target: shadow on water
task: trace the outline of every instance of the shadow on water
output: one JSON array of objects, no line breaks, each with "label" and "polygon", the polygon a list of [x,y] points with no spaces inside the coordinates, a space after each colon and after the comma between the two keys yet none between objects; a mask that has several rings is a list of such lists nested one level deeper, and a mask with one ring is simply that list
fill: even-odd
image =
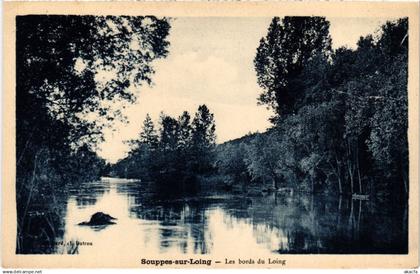
[{"label": "shadow on water", "polygon": [[283,195],[273,195],[269,197],[251,199],[251,205],[247,210],[248,217],[242,211],[237,218],[250,218],[254,225],[263,225],[265,229],[256,229],[256,238],[262,238],[265,231],[276,229],[280,231],[285,235],[276,252],[280,253],[301,254],[313,253],[318,254],[396,254],[407,253],[407,207],[391,207],[389,201],[370,201],[356,200],[346,197],[331,198],[321,195],[297,195],[289,197]]},{"label": "shadow on water", "polygon": [[[385,200],[354,200],[348,197],[337,197],[333,198],[322,195],[308,195],[296,193],[292,195],[280,193],[256,197],[226,194],[217,196],[177,195],[160,195],[159,190],[148,183],[117,179],[104,179],[104,180],[76,186],[68,191],[68,196],[56,201],[56,205],[45,201],[37,211],[47,215],[53,209],[59,210],[53,222],[34,217],[30,219],[30,232],[23,237],[25,245],[21,246],[21,253],[60,253],[77,254],[87,252],[108,252],[106,247],[112,245],[117,253],[116,242],[124,249],[147,250],[151,253],[174,253],[203,254],[225,252],[254,252],[260,254],[285,253],[296,254],[407,254],[408,239],[407,227],[408,217],[407,206],[397,206]],[[77,226],[79,222],[88,220],[91,215],[99,210],[117,218],[117,224],[110,226],[95,227]],[[77,245],[76,242],[93,242],[91,246]],[[71,244],[67,246],[57,245],[60,241]]]},{"label": "shadow on water", "polygon": [[[66,221],[65,217],[67,213],[68,201],[70,197],[75,197],[78,208],[83,208],[91,206],[96,203],[98,198],[109,192],[110,184],[105,181],[97,182],[87,182],[75,185],[57,187],[54,183],[45,181],[39,179],[31,183],[37,186],[30,191],[25,191],[30,193],[30,197],[25,197],[19,196],[21,201],[17,201],[18,220],[18,229],[16,245],[16,254],[49,254],[54,253],[73,254],[77,254],[79,248],[73,240],[66,246],[62,245],[65,229]],[[97,228],[98,231],[104,228]]]},{"label": "shadow on water", "polygon": [[96,203],[98,198],[99,198],[110,191],[110,183],[106,181],[102,181],[100,184],[90,183],[85,183],[80,185],[76,188],[72,188],[70,192],[69,193],[70,195],[76,197],[77,205],[77,206],[82,208],[85,207],[93,205]]},{"label": "shadow on water", "polygon": [[186,253],[190,244],[193,248],[193,253],[198,254],[203,254],[210,253],[212,244],[211,233],[208,227],[208,213],[213,205],[208,203],[191,200],[185,198],[172,201],[162,201],[155,203],[151,203],[141,204],[133,207],[129,210],[139,219],[159,222],[160,226],[159,230],[160,248],[163,251],[174,246]]}]

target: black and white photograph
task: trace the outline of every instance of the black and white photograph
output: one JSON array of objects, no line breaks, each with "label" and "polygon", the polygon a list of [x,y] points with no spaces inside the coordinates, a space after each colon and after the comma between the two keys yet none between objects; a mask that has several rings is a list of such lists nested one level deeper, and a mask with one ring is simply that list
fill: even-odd
[{"label": "black and white photograph", "polygon": [[27,13],[14,16],[14,68],[13,97],[14,155],[10,164],[14,166],[12,193],[15,204],[15,227],[6,232],[14,237],[13,254],[18,255],[65,255],[74,258],[101,258],[105,267],[122,256],[139,267],[150,267],[158,264],[154,259],[170,259],[167,267],[201,267],[251,266],[263,262],[261,267],[281,267],[287,264],[284,255],[409,255],[410,217],[410,201],[413,197],[409,155],[409,74],[410,16],[351,16],[329,15],[205,16],[163,16],[159,14],[144,14],[139,10],[140,15],[114,14],[81,14]]}]

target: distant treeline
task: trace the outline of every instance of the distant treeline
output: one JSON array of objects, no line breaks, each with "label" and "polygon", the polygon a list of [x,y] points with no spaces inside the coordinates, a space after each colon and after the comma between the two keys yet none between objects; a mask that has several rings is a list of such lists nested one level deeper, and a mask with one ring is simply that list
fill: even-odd
[{"label": "distant treeline", "polygon": [[213,115],[209,110],[206,105],[200,105],[192,120],[190,115],[186,110],[176,119],[162,113],[159,122],[159,129],[156,130],[154,124],[148,114],[144,120],[142,129],[137,139],[130,141],[131,150],[128,156],[114,165],[110,170],[111,175],[128,178],[136,178],[145,181],[153,181],[162,190],[172,193],[180,191],[185,192],[195,191],[197,186],[197,175],[209,174],[214,171],[213,165],[214,159],[214,150],[216,138],[215,131],[215,123]]},{"label": "distant treeline", "polygon": [[287,187],[314,192],[380,194],[400,198],[408,196],[407,88],[408,32],[408,19],[402,19],[384,24],[377,36],[361,37],[357,44],[357,49],[340,48],[332,51],[328,20],[318,17],[286,17],[273,19],[266,36],[261,39],[254,62],[259,84],[263,89],[258,102],[269,107],[276,113],[271,119],[273,126],[268,132],[249,136],[218,146],[216,163],[219,173],[231,184],[253,184],[265,189]]}]

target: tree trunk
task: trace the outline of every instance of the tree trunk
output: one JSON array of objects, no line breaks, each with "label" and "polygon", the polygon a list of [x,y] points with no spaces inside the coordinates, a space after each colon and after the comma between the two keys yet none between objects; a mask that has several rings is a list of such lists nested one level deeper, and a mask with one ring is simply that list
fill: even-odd
[{"label": "tree trunk", "polygon": [[354,181],[353,174],[351,166],[351,161],[352,160],[348,159],[348,163],[347,163],[349,175],[350,180],[351,194],[355,193],[354,192]]},{"label": "tree trunk", "polygon": [[406,178],[403,178],[404,188],[406,197],[407,195],[408,197],[408,183]]},{"label": "tree trunk", "polygon": [[358,179],[359,189],[359,193],[362,194],[362,184],[360,171],[359,158],[359,153],[357,148],[356,153],[356,159],[357,171]]},{"label": "tree trunk", "polygon": [[355,193],[354,192],[354,183],[353,168],[351,156],[351,149],[350,142],[351,141],[347,140],[347,167],[349,175],[350,180],[351,194]]},{"label": "tree trunk", "polygon": [[28,212],[32,197],[33,191],[35,187],[36,171],[37,167],[37,163],[39,151],[35,154],[34,161],[34,165],[31,179],[30,184],[29,192],[23,214],[21,217],[21,228],[24,229],[24,225],[26,220],[27,211]]},{"label": "tree trunk", "polygon": [[311,192],[314,193],[314,181],[312,177],[310,178],[311,182]]},{"label": "tree trunk", "polygon": [[338,179],[339,192],[340,196],[343,192],[342,189],[342,184],[341,179],[339,176]]},{"label": "tree trunk", "polygon": [[341,171],[338,159],[337,160],[337,156],[336,156],[337,172],[338,181],[339,187],[339,194],[342,194],[343,192],[341,178]]},{"label": "tree trunk", "polygon": [[335,161],[336,166],[334,168],[334,166],[330,161],[329,163],[332,169],[332,171],[335,175],[337,177],[339,193],[341,195],[343,193],[342,184],[341,175],[340,164],[338,160],[337,155],[335,155]]},{"label": "tree trunk", "polygon": [[340,194],[339,198],[338,207],[337,222],[337,230],[339,230],[341,225],[341,219],[342,203],[342,197]]},{"label": "tree trunk", "polygon": [[403,181],[404,191],[406,196],[408,197],[409,192],[408,179],[407,169],[405,165],[403,160],[401,159],[402,157],[400,156],[400,168],[401,176]]},{"label": "tree trunk", "polygon": [[349,218],[348,227],[349,232],[353,234],[351,235],[354,235],[354,224],[355,220],[354,213],[354,200],[352,199],[350,199],[351,205]]}]

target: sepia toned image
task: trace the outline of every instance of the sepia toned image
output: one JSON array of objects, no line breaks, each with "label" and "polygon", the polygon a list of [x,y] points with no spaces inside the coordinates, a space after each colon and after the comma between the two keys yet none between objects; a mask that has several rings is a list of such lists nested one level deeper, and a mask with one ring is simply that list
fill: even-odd
[{"label": "sepia toned image", "polygon": [[[312,11],[293,4],[135,3],[116,6],[112,3],[52,4],[49,9],[41,3],[9,3],[5,12],[6,37],[4,127],[3,233],[3,267],[191,267],[199,268],[230,267],[354,267],[356,260],[364,261],[358,267],[418,267],[418,109],[418,5],[402,3],[392,5],[366,3],[328,4],[312,3]],[[337,10],[348,7],[349,16],[343,17]]]}]

